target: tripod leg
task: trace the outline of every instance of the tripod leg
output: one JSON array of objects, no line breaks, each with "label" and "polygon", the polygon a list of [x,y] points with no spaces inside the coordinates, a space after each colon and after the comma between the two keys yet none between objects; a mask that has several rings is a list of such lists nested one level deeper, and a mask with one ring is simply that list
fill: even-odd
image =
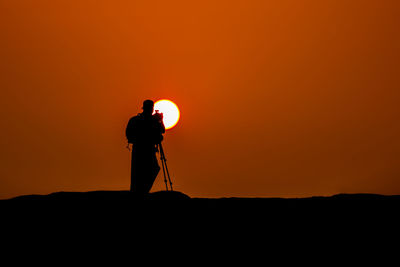
[{"label": "tripod leg", "polygon": [[166,160],[164,157],[165,162],[165,166],[167,174],[168,179],[170,186],[171,191],[173,191],[172,185],[172,181],[171,181],[168,169],[166,162]]},{"label": "tripod leg", "polygon": [[168,168],[166,168],[169,182],[171,191],[173,191],[172,183],[168,170]]},{"label": "tripod leg", "polygon": [[[163,148],[161,144],[161,143],[159,144],[161,157],[163,161],[163,167],[165,164],[165,168],[167,175],[171,191],[173,191],[172,183],[169,173],[167,165],[165,156]],[[165,180],[166,185],[167,185],[167,181]],[[165,179],[165,175],[164,173],[164,177]]]},{"label": "tripod leg", "polygon": [[164,156],[162,152],[161,153],[162,149],[160,145],[159,146],[160,158],[162,165],[164,180],[165,185],[166,187],[166,191],[170,191],[168,189],[167,179],[166,178],[166,174],[164,162]]}]

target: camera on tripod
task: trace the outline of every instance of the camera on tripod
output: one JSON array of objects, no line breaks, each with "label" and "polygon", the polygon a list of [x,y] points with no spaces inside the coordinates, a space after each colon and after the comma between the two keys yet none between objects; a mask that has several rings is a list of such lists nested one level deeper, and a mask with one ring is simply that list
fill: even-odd
[{"label": "camera on tripod", "polygon": [[153,117],[157,119],[158,121],[162,122],[163,118],[163,113],[159,113],[159,110],[155,110],[155,114],[153,114]]}]

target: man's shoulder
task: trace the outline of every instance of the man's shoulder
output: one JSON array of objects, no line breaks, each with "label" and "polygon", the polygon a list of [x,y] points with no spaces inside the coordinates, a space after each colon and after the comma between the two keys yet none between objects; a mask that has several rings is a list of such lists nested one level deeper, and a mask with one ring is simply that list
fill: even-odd
[{"label": "man's shoulder", "polygon": [[140,113],[136,115],[132,117],[131,117],[129,121],[133,121],[131,122],[136,121],[143,119],[142,118],[141,113]]},{"label": "man's shoulder", "polygon": [[159,124],[160,122],[156,117],[152,116],[143,116],[142,113],[137,114],[137,115],[130,118],[129,123],[144,123],[149,124],[147,123],[154,124]]}]

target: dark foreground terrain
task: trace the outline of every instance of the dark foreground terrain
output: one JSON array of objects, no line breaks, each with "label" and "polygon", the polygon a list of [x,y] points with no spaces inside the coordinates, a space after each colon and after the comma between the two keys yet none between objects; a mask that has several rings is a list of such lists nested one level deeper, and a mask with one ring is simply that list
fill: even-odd
[{"label": "dark foreground terrain", "polygon": [[199,220],[219,222],[217,221],[253,223],[295,220],[327,220],[350,221],[354,219],[367,219],[371,221],[377,219],[383,221],[398,215],[400,204],[400,195],[388,196],[373,194],[342,194],[326,197],[292,198],[192,198],[180,192],[162,191],[152,193],[143,198],[128,191],[92,191],[90,192],[59,192],[46,195],[26,195],[0,201],[0,207],[3,212],[14,212],[20,215],[37,214],[44,216],[63,216],[85,218],[100,216],[123,216],[135,221],[164,216],[163,219],[169,221],[195,218]]},{"label": "dark foreground terrain", "polygon": [[218,198],[214,199],[192,198],[180,192],[155,192],[143,198],[126,191],[95,191],[91,192],[60,192],[47,195],[28,195],[0,201],[1,226],[2,234],[12,237],[2,243],[14,244],[15,248],[19,249],[21,245],[29,244],[28,249],[42,249],[38,244],[44,244],[54,250],[67,246],[68,250],[61,250],[69,255],[77,246],[82,251],[90,250],[103,251],[102,255],[106,255],[110,249],[114,248],[118,251],[124,248],[129,248],[126,255],[137,257],[140,253],[132,247],[141,247],[144,252],[167,251],[174,257],[181,257],[184,250],[197,255],[191,260],[196,262],[204,257],[210,259],[212,255],[228,259],[234,263],[236,258],[245,255],[246,260],[254,258],[247,255],[255,254],[257,259],[267,260],[277,252],[286,255],[279,260],[297,260],[294,253],[313,258],[321,253],[326,255],[325,261],[355,255],[355,250],[361,251],[360,258],[366,259],[380,249],[386,252],[396,248],[400,226],[398,217],[400,204],[400,196],[388,196],[369,194],[341,194],[328,197],[293,198]]},{"label": "dark foreground terrain", "polygon": [[151,193],[145,196],[140,196],[128,191],[100,191],[78,192],[62,192],[64,191],[43,195],[28,195],[18,196],[13,198],[0,200],[0,207],[4,208],[11,207],[18,207],[22,208],[27,207],[48,208],[56,205],[63,208],[72,207],[79,209],[83,206],[90,205],[95,208],[120,207],[129,208],[133,210],[142,208],[146,206],[160,207],[168,204],[173,209],[179,207],[206,208],[210,211],[217,207],[223,207],[233,211],[234,210],[243,208],[248,209],[261,208],[264,212],[270,209],[275,210],[278,208],[289,209],[299,208],[306,209],[322,208],[335,210],[338,208],[346,210],[356,208],[373,210],[377,208],[388,208],[397,206],[400,202],[400,195],[358,194],[341,194],[324,197],[320,196],[304,198],[262,198],[258,197],[250,198],[238,198],[234,197],[226,198],[193,198],[181,192],[175,191],[160,191]]}]

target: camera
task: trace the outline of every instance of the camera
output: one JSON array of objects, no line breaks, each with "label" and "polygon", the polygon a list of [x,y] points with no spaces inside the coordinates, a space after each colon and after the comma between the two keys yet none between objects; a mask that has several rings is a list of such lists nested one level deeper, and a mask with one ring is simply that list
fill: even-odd
[{"label": "camera", "polygon": [[163,113],[159,113],[159,110],[155,110],[155,114],[153,114],[153,117],[157,119],[157,120],[161,122],[163,119]]}]

